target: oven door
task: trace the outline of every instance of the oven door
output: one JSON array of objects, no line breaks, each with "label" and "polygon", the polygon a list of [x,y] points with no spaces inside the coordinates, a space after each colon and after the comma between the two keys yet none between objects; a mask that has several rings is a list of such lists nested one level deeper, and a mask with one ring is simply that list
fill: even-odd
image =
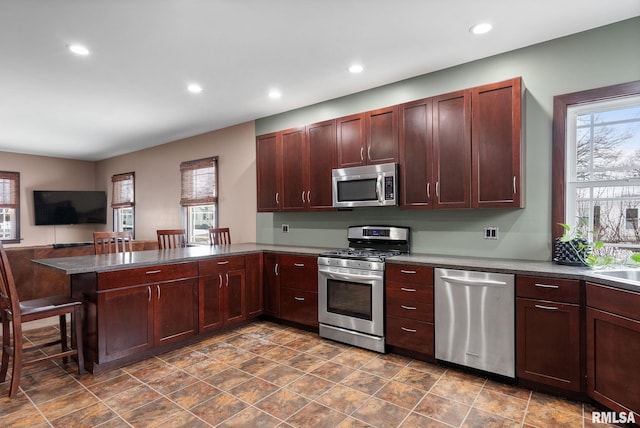
[{"label": "oven door", "polygon": [[362,333],[380,336],[384,336],[384,277],[382,271],[366,271],[358,270],[351,272],[343,268],[337,268],[326,266],[319,266],[319,290],[318,311],[320,323],[344,328]]}]

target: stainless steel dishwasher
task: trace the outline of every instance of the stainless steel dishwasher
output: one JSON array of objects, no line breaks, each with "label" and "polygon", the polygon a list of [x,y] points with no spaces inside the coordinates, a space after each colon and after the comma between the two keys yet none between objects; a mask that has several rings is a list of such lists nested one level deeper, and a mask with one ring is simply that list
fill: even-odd
[{"label": "stainless steel dishwasher", "polygon": [[514,275],[438,268],[434,270],[435,355],[437,359],[462,365],[513,378],[515,374],[515,319]]}]

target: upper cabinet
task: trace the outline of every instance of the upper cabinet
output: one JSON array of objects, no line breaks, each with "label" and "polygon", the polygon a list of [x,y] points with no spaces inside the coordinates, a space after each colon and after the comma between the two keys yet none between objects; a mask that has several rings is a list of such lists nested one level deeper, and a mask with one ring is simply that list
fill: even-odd
[{"label": "upper cabinet", "polygon": [[518,208],[524,206],[522,167],[523,162],[521,137],[522,129],[522,89],[521,77],[475,88],[472,91],[472,187],[473,208],[487,208],[509,207]]},{"label": "upper cabinet", "polygon": [[339,168],[394,162],[398,162],[398,106],[390,107],[343,117],[336,120],[338,165]]},{"label": "upper cabinet", "polygon": [[524,206],[524,184],[522,131],[523,115],[523,85],[520,77],[509,80],[361,113],[257,137],[258,212],[324,210],[332,209],[331,169],[395,162],[399,163],[400,204],[402,208],[436,209],[481,208],[519,208]]}]

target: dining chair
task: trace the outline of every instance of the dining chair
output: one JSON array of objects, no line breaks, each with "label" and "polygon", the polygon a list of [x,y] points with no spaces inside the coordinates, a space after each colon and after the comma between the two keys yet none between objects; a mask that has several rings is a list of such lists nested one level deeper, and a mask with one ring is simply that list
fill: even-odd
[{"label": "dining chair", "polygon": [[132,237],[130,232],[93,232],[94,242],[95,254],[124,253],[128,253],[132,252]]},{"label": "dining chair", "polygon": [[229,228],[209,228],[209,235],[210,245],[222,245],[231,244],[230,233]]},{"label": "dining chair", "polygon": [[159,249],[166,249],[186,247],[186,233],[184,229],[164,229],[160,230],[157,230],[157,236]]},{"label": "dining chair", "polygon": [[[0,241],[0,314],[2,325],[2,357],[0,369],[0,383],[6,380],[10,357],[12,361],[11,383],[9,390],[9,397],[13,397],[18,392],[22,368],[36,364],[59,358],[63,358],[63,363],[67,363],[68,356],[76,355],[79,375],[84,373],[84,362],[82,332],[82,319],[81,314],[83,301],[66,296],[53,296],[23,301],[19,301],[14,279],[4,247]],[[59,317],[60,338],[43,344],[28,346],[24,346],[22,329],[23,323],[50,318],[55,316]],[[70,314],[72,326],[72,333],[71,348],[67,342],[67,331],[66,314]],[[52,353],[41,351],[46,348],[60,344],[60,352]]]}]

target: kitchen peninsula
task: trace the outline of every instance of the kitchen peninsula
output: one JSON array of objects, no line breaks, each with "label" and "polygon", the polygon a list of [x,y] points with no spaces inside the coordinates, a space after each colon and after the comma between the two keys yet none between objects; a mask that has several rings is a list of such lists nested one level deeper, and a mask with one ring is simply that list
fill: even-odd
[{"label": "kitchen peninsula", "polygon": [[[141,251],[123,255],[110,254],[34,260],[38,264],[70,274],[72,295],[85,300],[84,335],[86,367],[94,374],[185,345],[266,314],[279,319],[297,321],[286,312],[294,310],[289,304],[277,303],[289,294],[278,290],[317,288],[317,272],[309,266],[301,268],[305,274],[293,272],[295,264],[314,263],[317,255],[327,249],[255,244],[235,244],[221,247],[191,247],[182,249]],[[640,285],[604,277],[592,269],[557,265],[550,262],[461,257],[419,254],[410,254],[387,258],[388,263],[404,269],[419,266],[508,273],[516,275],[516,379],[521,386],[540,388],[583,401],[588,396],[613,410],[640,412],[640,381],[635,383],[637,355],[640,351],[640,318],[636,309],[640,303]],[[290,279],[269,280],[274,270],[270,260],[274,257],[279,261],[275,264],[275,275],[284,273],[286,263],[290,264]],[[318,328],[308,317],[315,308],[307,306],[301,327]],[[391,352],[411,351],[412,341],[405,341],[405,349],[392,347]],[[418,344],[426,349],[433,349],[433,344]],[[436,361],[427,351],[426,359]]]}]

